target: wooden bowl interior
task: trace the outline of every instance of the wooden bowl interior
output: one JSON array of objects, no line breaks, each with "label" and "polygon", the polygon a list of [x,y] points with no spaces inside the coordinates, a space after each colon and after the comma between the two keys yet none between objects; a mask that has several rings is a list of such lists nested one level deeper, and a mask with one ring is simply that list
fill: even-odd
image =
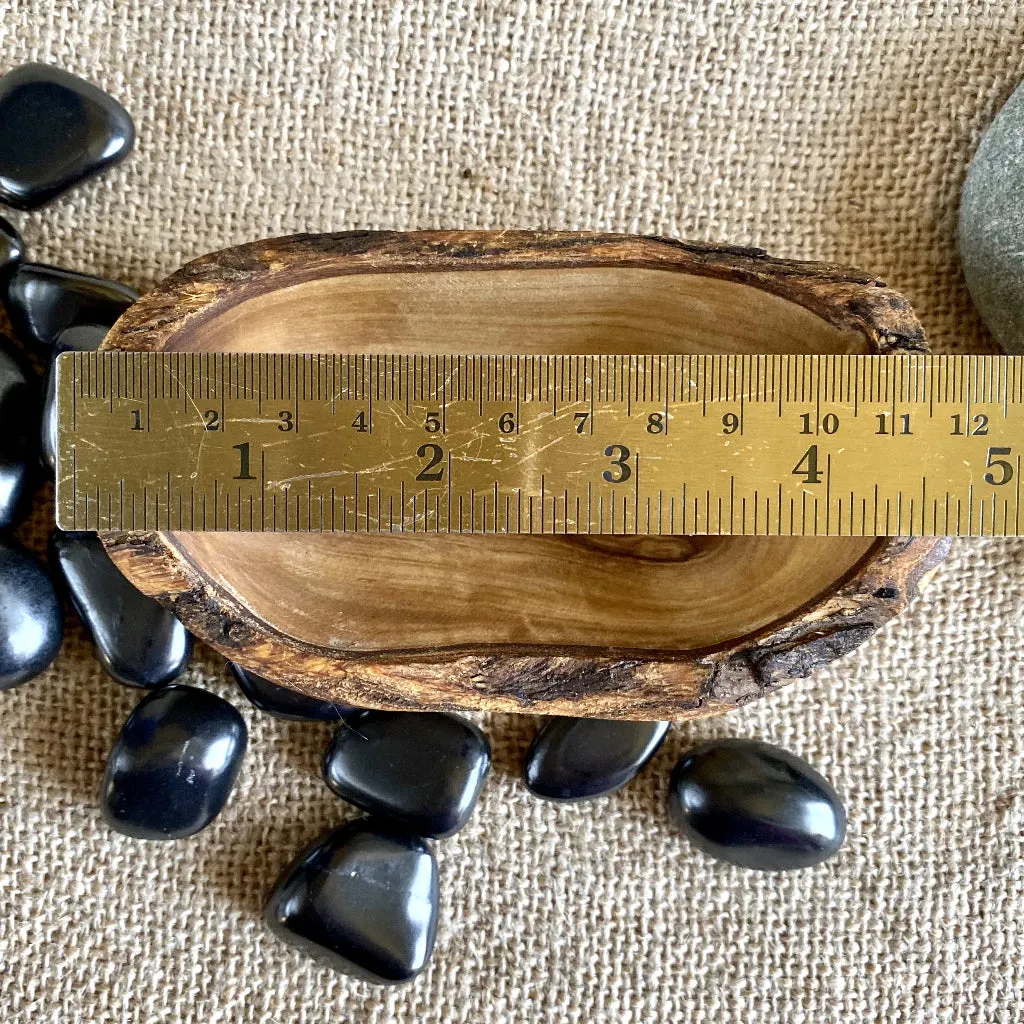
[{"label": "wooden bowl interior", "polygon": [[[170,534],[168,539],[211,580],[275,630],[306,643],[355,655],[558,650],[689,656],[766,628],[837,587],[879,543],[873,539],[464,537],[210,534]],[[174,333],[164,348],[199,351],[555,352],[594,353],[867,352],[871,347],[862,333],[838,329],[801,306],[754,287],[676,271],[621,267],[353,274],[320,278],[271,291],[253,292]]]}]

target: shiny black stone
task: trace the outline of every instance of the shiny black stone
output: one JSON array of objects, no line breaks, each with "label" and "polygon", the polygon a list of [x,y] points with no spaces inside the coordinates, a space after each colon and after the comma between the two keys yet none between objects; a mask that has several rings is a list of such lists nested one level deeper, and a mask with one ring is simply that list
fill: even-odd
[{"label": "shiny black stone", "polygon": [[361,713],[364,709],[307,696],[275,683],[233,662],[229,662],[230,669],[241,690],[253,705],[260,710],[277,718],[289,720],[307,720],[337,722]]},{"label": "shiny black stone", "polygon": [[57,438],[56,395],[55,388],[56,382],[55,363],[57,356],[65,352],[80,351],[96,351],[109,331],[105,325],[83,324],[66,329],[60,334],[55,343],[48,373],[42,410],[40,455],[44,466],[52,471],[55,467]]},{"label": "shiny black stone", "polygon": [[29,463],[35,459],[34,436],[38,430],[38,392],[30,371],[5,348],[6,339],[0,338],[0,530],[15,524],[28,499]]},{"label": "shiny black stone", "polygon": [[613,792],[633,779],[653,757],[668,731],[669,722],[637,722],[566,718],[551,718],[540,727],[527,754],[524,765],[524,779],[527,786],[535,795],[551,800],[570,801],[592,798]]},{"label": "shiny black stone", "polygon": [[21,264],[11,276],[4,301],[14,332],[21,341],[33,343],[44,348],[51,347],[66,328],[82,324],[91,324],[110,327],[138,297],[138,293],[125,285],[69,270],[40,264]]},{"label": "shiny black stone", "polygon": [[270,897],[263,917],[276,937],[341,972],[376,984],[392,984],[412,979],[426,966],[435,943],[439,897],[437,863],[428,845],[418,838],[393,834],[371,820],[352,821],[327,834],[301,854],[285,872]]},{"label": "shiny black stone", "polygon": [[122,160],[131,151],[135,135],[132,121],[126,110],[113,98],[86,81],[57,68],[39,64],[25,64],[0,78],[0,202],[25,211],[37,208],[87,178],[101,172]]},{"label": "shiny black stone", "polygon": [[219,696],[194,687],[174,684],[145,695],[125,722],[109,756],[99,796],[103,817],[114,830],[135,838],[158,840],[185,838],[208,826],[224,806],[230,794],[243,759],[247,743],[247,729],[239,711]]},{"label": "shiny black stone", "polygon": [[43,671],[54,659],[60,647],[63,627],[60,604],[49,577],[31,554],[13,542],[0,540],[0,690],[16,687],[28,681]]},{"label": "shiny black stone", "polygon": [[446,837],[459,830],[468,821],[490,766],[490,745],[485,735],[473,724],[457,716],[435,713],[369,711],[339,726],[324,757],[323,774],[330,789],[343,799],[414,834],[429,837]]},{"label": "shiny black stone", "polygon": [[0,281],[4,281],[22,260],[24,255],[24,247],[22,239],[16,228],[4,218],[0,216]]},{"label": "shiny black stone", "polygon": [[694,844],[711,856],[738,866],[767,871],[780,871],[814,866],[836,853],[845,839],[846,815],[841,799],[831,785],[800,758],[778,747],[756,740],[728,739],[709,742],[688,752],[677,764],[670,779],[669,807],[672,817]]},{"label": "shiny black stone", "polygon": [[160,687],[176,678],[187,666],[192,650],[192,638],[175,616],[153,599],[143,594],[121,574],[107,554],[96,534],[87,532],[65,532],[58,530],[51,535],[50,566],[60,569],[73,605],[94,643],[98,659],[106,671],[118,681],[130,686],[149,688]]}]

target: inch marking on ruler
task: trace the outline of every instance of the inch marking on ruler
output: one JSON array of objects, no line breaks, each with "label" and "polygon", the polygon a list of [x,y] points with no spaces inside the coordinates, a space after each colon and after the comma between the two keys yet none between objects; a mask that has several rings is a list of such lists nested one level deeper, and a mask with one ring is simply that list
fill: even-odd
[{"label": "inch marking on ruler", "polygon": [[1024,359],[997,356],[709,355],[322,355],[111,352],[62,354],[57,363],[58,425],[57,519],[61,529],[395,533],[694,534],[788,536],[1021,535],[1021,456],[1024,452]]}]

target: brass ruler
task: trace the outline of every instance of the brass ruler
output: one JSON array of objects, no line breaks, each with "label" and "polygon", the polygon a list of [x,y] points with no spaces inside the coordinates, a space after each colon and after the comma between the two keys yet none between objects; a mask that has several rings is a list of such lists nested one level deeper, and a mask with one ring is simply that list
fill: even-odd
[{"label": "brass ruler", "polygon": [[1021,535],[1021,455],[1024,451],[1024,360],[1015,357],[911,355],[317,355],[115,352],[62,354],[57,363],[58,427],[57,520],[62,529],[562,534],[668,534],[846,536]]}]

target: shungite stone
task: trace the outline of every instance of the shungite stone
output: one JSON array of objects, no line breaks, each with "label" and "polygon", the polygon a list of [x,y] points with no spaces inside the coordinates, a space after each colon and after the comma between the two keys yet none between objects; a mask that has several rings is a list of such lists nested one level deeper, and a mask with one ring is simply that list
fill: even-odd
[{"label": "shungite stone", "polygon": [[131,117],[116,100],[85,80],[57,68],[35,63],[18,67],[0,79],[0,202],[25,211],[41,206],[82,181],[109,168],[127,156],[133,146],[135,134]]},{"label": "shungite stone", "polygon": [[88,324],[110,327],[138,297],[138,293],[127,286],[67,269],[38,264],[21,264],[10,277],[4,302],[14,331],[21,341],[45,348],[53,346],[62,332],[73,326]]},{"label": "shungite stone", "polygon": [[103,325],[83,324],[65,329],[56,340],[48,373],[42,409],[40,453],[44,466],[53,471],[55,466],[57,441],[56,390],[56,376],[54,363],[59,355],[65,352],[82,351],[97,351],[109,329]]},{"label": "shungite stone", "polygon": [[490,766],[490,745],[485,735],[473,724],[457,716],[435,713],[369,711],[339,726],[324,758],[323,773],[329,788],[343,799],[418,836],[445,837],[459,830],[468,821]]},{"label": "shungite stone", "polygon": [[638,722],[567,718],[551,718],[540,727],[527,754],[524,765],[524,779],[528,789],[536,795],[550,800],[571,801],[593,798],[613,792],[632,780],[651,759],[661,744],[669,728],[668,722]]},{"label": "shungite stone", "polygon": [[961,198],[959,221],[959,247],[966,283],[983,320],[997,341],[1011,354],[1024,354],[1024,203],[1020,200],[1024,194],[1024,85],[1020,85],[1011,95],[983,136],[969,167]]},{"label": "shungite stone", "polygon": [[669,794],[670,813],[683,832],[705,853],[734,865],[766,871],[781,871],[813,866],[837,853],[845,838],[846,815],[842,800],[830,784],[804,761],[785,750],[757,740],[727,739],[709,742],[686,753],[672,772]]},{"label": "shungite stone", "polygon": [[211,823],[227,802],[243,759],[247,742],[247,729],[239,711],[219,696],[191,686],[170,685],[146,695],[125,722],[109,756],[99,797],[104,820],[116,831],[135,838],[157,840],[176,839],[193,835]]},{"label": "shungite stone", "polygon": [[361,713],[365,709],[307,696],[275,683],[233,662],[229,662],[230,669],[241,690],[252,704],[260,710],[277,718],[289,720],[309,720],[329,722],[337,722]]},{"label": "shungite stone", "polygon": [[25,550],[13,542],[0,540],[0,690],[19,686],[42,672],[52,661],[59,650],[62,638],[62,618],[60,605],[52,583],[40,564]]},{"label": "shungite stone", "polygon": [[424,969],[431,955],[436,937],[439,895],[437,865],[432,851],[422,839],[394,834],[372,821],[364,820],[348,823],[327,834],[301,854],[283,875],[265,906],[265,921],[276,937],[339,971],[380,985],[409,981]]},{"label": "shungite stone", "polygon": [[22,260],[24,253],[23,241],[17,229],[8,221],[0,216],[0,282],[4,281]]},{"label": "shungite stone", "polygon": [[0,529],[6,529],[15,523],[26,505],[31,462],[35,460],[35,436],[38,430],[38,391],[30,372],[15,356],[5,349],[6,339],[0,338]]},{"label": "shungite stone", "polygon": [[112,561],[95,533],[55,530],[51,537],[50,564],[61,571],[72,604],[90,635],[98,658],[105,670],[119,682],[135,687],[152,688],[163,686],[180,675],[187,665],[192,651],[192,637],[174,615],[153,599],[143,594],[123,576]]}]

